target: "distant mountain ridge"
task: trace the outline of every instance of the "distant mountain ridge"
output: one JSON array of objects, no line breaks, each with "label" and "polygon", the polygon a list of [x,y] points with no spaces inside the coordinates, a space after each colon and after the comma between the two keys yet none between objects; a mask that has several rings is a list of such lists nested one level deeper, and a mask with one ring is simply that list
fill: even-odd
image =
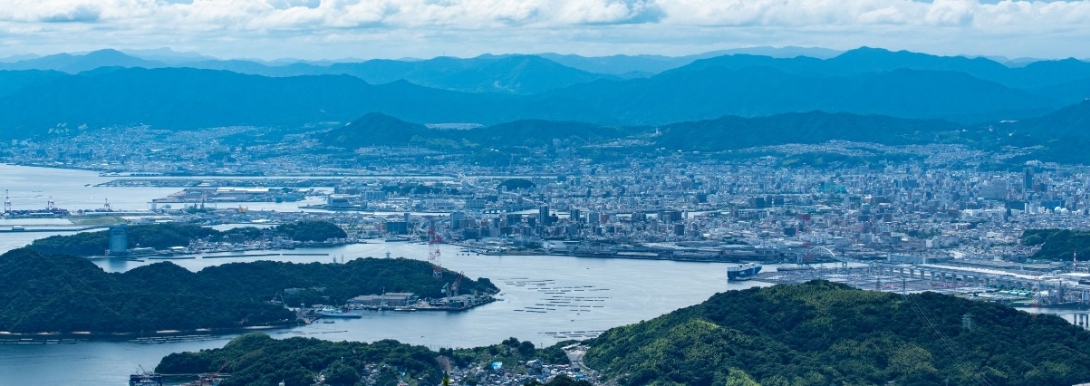
[{"label": "distant mountain ridge", "polygon": [[0,70],[47,70],[58,71],[72,74],[92,70],[103,67],[122,67],[129,68],[133,67],[152,68],[168,67],[166,63],[148,60],[128,55],[114,49],[104,49],[80,55],[73,55],[65,53],[17,61],[10,63],[0,63]]},{"label": "distant mountain ridge", "polygon": [[801,56],[824,59],[839,55],[841,51],[820,48],[800,47],[750,47],[743,48],[713,51],[699,54],[673,57],[661,55],[618,55],[589,57],[571,54],[542,53],[538,55],[563,65],[594,73],[609,74],[627,77],[645,77],[690,64],[697,60],[728,55],[759,55],[777,58],[791,58]]},{"label": "distant mountain ridge", "polygon": [[471,122],[484,107],[507,103],[507,97],[494,94],[467,94],[421,87],[402,81],[379,85],[371,85],[355,77],[329,75],[274,78],[228,72],[179,68],[133,69],[103,69],[78,75],[63,75],[51,80],[43,80],[33,87],[25,87],[0,98],[0,115],[7,117],[0,121],[0,138],[19,138],[42,134],[56,128],[74,129],[85,125],[91,129],[108,126],[145,124],[167,129],[188,129],[222,126],[298,127],[321,122],[345,122],[371,111],[383,111],[426,122],[447,119]]},{"label": "distant mountain ridge", "polygon": [[[176,129],[239,125],[279,127],[300,127],[324,122],[347,123],[367,113],[381,113],[420,123],[469,122],[488,126],[513,121],[583,122],[591,126],[618,127],[664,126],[681,122],[714,120],[728,115],[747,118],[819,111],[914,120],[943,120],[965,125],[1012,120],[1025,122],[1090,97],[1090,64],[1075,60],[1047,61],[1012,69],[985,58],[943,57],[862,47],[827,59],[798,56],[789,58],[738,54],[701,59],[650,77],[628,79],[578,70],[535,55],[486,55],[472,59],[440,58],[416,61],[375,60],[358,63],[292,64],[277,66],[245,61],[202,61],[192,66],[218,68],[214,70],[181,67],[106,50],[83,55],[58,55],[2,64],[0,68],[42,67],[53,70],[0,70],[0,139],[19,139],[50,132],[69,132],[74,129],[143,124]],[[282,72],[304,75],[274,77]]]},{"label": "distant mountain ridge", "polygon": [[101,50],[81,55],[60,54],[8,63],[0,63],[0,70],[51,70],[74,74],[104,67],[143,68],[152,69],[173,67],[229,71],[244,74],[274,77],[287,77],[311,75],[352,75],[374,85],[402,80],[423,86],[448,90],[478,93],[492,92],[497,93],[526,94],[537,93],[613,76],[592,73],[568,67],[538,56],[524,55],[485,56],[465,59],[449,57],[439,57],[422,61],[372,60],[356,63],[338,63],[316,64],[301,62],[279,65],[272,65],[246,60],[208,60],[190,56],[168,57],[151,51],[150,55],[170,62],[147,60],[114,50]]},{"label": "distant mountain ridge", "polygon": [[886,72],[900,69],[959,72],[1014,88],[1040,88],[1090,78],[1090,63],[1075,59],[1038,61],[1019,67],[1010,67],[983,57],[969,58],[960,56],[946,57],[903,51],[890,51],[878,48],[862,47],[825,60],[808,57],[776,58],[767,56],[747,55],[719,56],[696,61],[678,70],[696,70],[712,67],[739,69],[755,67],[770,67],[792,74],[822,76],[839,76],[875,72]]},{"label": "distant mountain ridge", "polygon": [[[774,68],[760,66],[734,69],[713,66],[696,69],[686,66],[650,78],[621,81],[602,80],[577,85],[540,95],[537,102],[527,107],[524,118],[560,119],[609,124],[663,124],[680,121],[712,119],[725,115],[736,115],[749,117],[818,110],[829,112],[883,115],[912,119],[944,119],[967,123],[1006,119],[1019,119],[1043,114],[1065,105],[1055,99],[985,81],[962,73],[903,69],[886,72],[872,72],[840,76],[814,76],[788,73]],[[565,115],[560,118],[550,113],[562,106]]]},{"label": "distant mountain ridge", "polygon": [[600,80],[542,94],[521,96],[495,93],[466,93],[427,88],[402,81],[373,85],[350,75],[267,77],[229,72],[178,68],[143,69],[104,68],[75,75],[36,71],[0,72],[0,115],[0,137],[31,136],[59,126],[73,128],[85,125],[90,128],[140,124],[179,129],[240,125],[286,127],[325,122],[349,122],[368,112],[380,112],[420,123],[475,122],[488,125],[519,120],[571,121],[610,126],[664,125],[678,122],[714,119],[727,115],[751,117],[820,110],[825,112],[891,116],[908,119],[948,119],[963,122],[983,122],[1039,116],[1062,106],[1056,101],[958,73],[906,70],[828,78],[791,75],[765,66],[740,70],[708,68],[698,71],[672,71],[648,79]]},{"label": "distant mountain ridge", "polygon": [[532,94],[565,87],[576,84],[611,77],[570,68],[540,57],[524,55],[490,56],[466,59],[443,57],[420,61],[374,60],[357,63],[335,63],[319,66],[303,63],[297,63],[280,66],[271,66],[249,61],[209,61],[186,63],[185,67],[231,71],[241,73],[277,77],[308,75],[351,75],[373,84],[380,84],[403,80],[422,86],[455,91],[478,93]]},{"label": "distant mountain ridge", "polygon": [[[1064,95],[1067,102],[1074,102],[1069,90],[1053,90],[1069,83],[1090,78],[1090,63],[1074,59],[1038,61],[1013,67],[982,57],[949,57],[865,47],[843,52],[817,48],[783,47],[752,47],[677,57],[650,55],[589,57],[548,53],[536,55],[483,55],[472,58],[437,57],[425,60],[392,60],[380,59],[355,62],[312,62],[266,63],[248,60],[213,60],[195,53],[179,53],[167,50],[132,51],[136,56],[109,49],[79,55],[61,54],[4,63],[0,62],[0,70],[51,70],[76,73],[102,67],[139,67],[148,68],[183,67],[229,71],[247,74],[280,77],[308,75],[352,75],[371,83],[386,83],[402,79],[423,86],[456,91],[534,94],[601,79],[647,77],[668,71],[696,71],[711,67],[739,70],[755,67],[771,67],[789,74],[828,77],[904,69],[961,72],[1012,88],[1031,89],[1040,94],[1056,92]],[[1086,86],[1079,86],[1080,91],[1086,94]]]}]

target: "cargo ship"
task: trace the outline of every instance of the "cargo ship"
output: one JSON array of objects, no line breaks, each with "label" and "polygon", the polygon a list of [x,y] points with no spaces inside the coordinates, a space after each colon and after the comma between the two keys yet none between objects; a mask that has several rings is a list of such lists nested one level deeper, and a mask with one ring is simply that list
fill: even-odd
[{"label": "cargo ship", "polygon": [[326,307],[316,311],[316,314],[322,317],[333,318],[362,318],[362,315],[358,314],[352,313],[347,309],[340,309],[332,307]]},{"label": "cargo ship", "polygon": [[129,386],[163,386],[163,375],[147,371],[140,367],[138,371],[130,375],[129,380]]},{"label": "cargo ship", "polygon": [[742,281],[751,279],[759,273],[762,267],[760,264],[752,263],[745,264],[741,264],[728,266],[727,271],[727,277],[729,281]]}]

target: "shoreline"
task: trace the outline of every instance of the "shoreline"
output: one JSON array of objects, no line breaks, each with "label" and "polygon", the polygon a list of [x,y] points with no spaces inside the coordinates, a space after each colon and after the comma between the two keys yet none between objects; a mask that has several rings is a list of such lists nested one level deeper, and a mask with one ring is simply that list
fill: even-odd
[{"label": "shoreline", "polygon": [[296,324],[246,326],[242,327],[220,328],[205,328],[178,330],[159,330],[152,333],[144,332],[100,332],[82,331],[60,332],[16,332],[0,331],[0,345],[25,344],[48,344],[52,341],[57,342],[73,343],[81,341],[135,341],[146,340],[150,342],[155,341],[172,341],[193,340],[197,339],[175,339],[183,337],[213,337],[253,331],[261,331],[292,328],[305,325],[301,323]]},{"label": "shoreline", "polygon": [[[94,332],[90,331],[50,332],[20,332],[0,331],[0,345],[64,344],[72,344],[82,341],[130,341],[140,343],[161,343],[181,341],[206,340],[237,333],[286,329],[305,326],[327,318],[319,316],[314,318],[301,319],[294,323],[286,323],[282,325],[261,325],[224,328],[207,328],[172,330],[158,330],[154,332]],[[486,300],[467,307],[457,308],[428,307],[414,308],[372,308],[368,307],[352,308],[354,310],[379,313],[384,312],[410,313],[415,312],[438,312],[459,313],[464,312],[496,302],[501,300],[489,295]],[[330,320],[336,320],[336,317],[329,317]]]}]

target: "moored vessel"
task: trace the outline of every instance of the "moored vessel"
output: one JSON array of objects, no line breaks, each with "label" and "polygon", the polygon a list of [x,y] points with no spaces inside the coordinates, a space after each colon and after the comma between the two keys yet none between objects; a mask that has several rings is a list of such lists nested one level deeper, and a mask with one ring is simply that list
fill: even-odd
[{"label": "moored vessel", "polygon": [[336,308],[332,307],[326,307],[314,312],[318,315],[322,317],[333,318],[362,318],[362,315],[351,313],[347,308],[341,309]]},{"label": "moored vessel", "polygon": [[747,263],[745,264],[741,264],[728,266],[727,271],[727,277],[729,281],[739,281],[748,280],[757,275],[760,271],[762,267],[760,264],[752,263]]}]

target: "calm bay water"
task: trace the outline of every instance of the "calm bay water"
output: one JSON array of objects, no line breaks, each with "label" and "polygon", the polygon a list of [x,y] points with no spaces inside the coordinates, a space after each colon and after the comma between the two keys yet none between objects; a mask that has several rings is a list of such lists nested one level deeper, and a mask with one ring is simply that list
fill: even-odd
[{"label": "calm bay water", "polygon": [[[97,172],[78,170],[17,166],[0,164],[0,190],[7,190],[14,210],[44,209],[51,197],[56,207],[72,211],[102,208],[108,200],[114,210],[148,210],[151,199],[166,197],[182,188],[167,188],[145,187],[132,188],[122,187],[96,187],[95,185],[119,179],[115,177],[99,177]],[[233,207],[240,205],[248,206],[250,210],[299,211],[299,205],[325,203],[318,197],[310,197],[307,201],[291,203],[234,203],[208,204],[208,206]],[[210,179],[205,177],[185,177],[199,180]]]},{"label": "calm bay water", "polygon": [[[716,292],[759,285],[754,282],[727,283],[724,265],[665,261],[615,260],[549,256],[482,256],[464,253],[454,246],[442,246],[442,266],[473,278],[488,277],[501,289],[500,301],[462,313],[401,312],[369,312],[361,319],[319,323],[296,328],[267,331],[273,338],[301,336],[330,340],[372,341],[390,339],[433,347],[470,347],[497,343],[511,336],[545,345],[556,343],[555,333],[601,330],[650,319],[676,309],[700,303]],[[0,384],[125,384],[128,374],[141,365],[150,369],[168,353],[220,347],[236,335],[225,335],[202,341],[155,344],[98,340],[68,345],[0,345]],[[52,195],[58,206],[69,208],[94,208],[100,197],[108,196],[116,209],[146,209],[148,200],[175,192],[175,188],[96,188],[92,185],[108,180],[92,172],[0,165],[0,175],[12,191],[12,199]],[[392,256],[426,260],[428,246],[408,243],[356,244],[320,250],[295,250],[291,253],[325,253],[331,256],[300,256],[175,260],[170,262],[194,271],[213,265],[260,260],[330,263],[333,256],[351,258]],[[550,295],[542,292],[541,287],[580,287],[596,291],[568,292],[572,297],[596,298],[595,307],[529,313],[524,310],[545,302]],[[48,233],[0,233],[0,252],[20,247]],[[108,272],[120,272],[157,261],[135,262],[101,260],[94,262]],[[29,205],[25,208],[45,207],[43,198],[41,205]],[[298,210],[292,204],[283,210]]]}]

